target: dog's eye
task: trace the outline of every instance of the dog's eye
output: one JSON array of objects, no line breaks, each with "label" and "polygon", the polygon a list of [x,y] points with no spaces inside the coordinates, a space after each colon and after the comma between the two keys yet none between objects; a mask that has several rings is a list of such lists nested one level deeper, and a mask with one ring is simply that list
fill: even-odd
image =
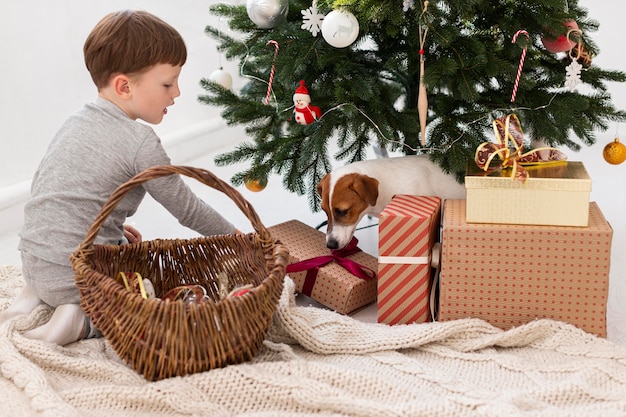
[{"label": "dog's eye", "polygon": [[348,214],[348,210],[347,209],[343,210],[339,209],[335,209],[334,211],[334,215],[336,218],[340,218],[345,216]]}]

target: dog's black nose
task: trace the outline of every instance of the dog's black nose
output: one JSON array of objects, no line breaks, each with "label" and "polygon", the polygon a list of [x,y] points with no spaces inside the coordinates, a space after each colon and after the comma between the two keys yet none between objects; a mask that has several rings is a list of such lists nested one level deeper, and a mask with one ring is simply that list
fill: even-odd
[{"label": "dog's black nose", "polygon": [[338,240],[333,239],[329,239],[328,241],[327,239],[327,248],[328,248],[332,250],[337,249],[339,245],[337,241]]}]

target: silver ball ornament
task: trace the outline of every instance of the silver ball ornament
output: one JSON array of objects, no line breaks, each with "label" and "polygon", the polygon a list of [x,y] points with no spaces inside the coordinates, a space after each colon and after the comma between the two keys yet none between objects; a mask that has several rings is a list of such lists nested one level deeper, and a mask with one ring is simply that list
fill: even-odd
[{"label": "silver ball ornament", "polygon": [[220,68],[212,72],[209,77],[210,81],[217,83],[227,90],[231,88],[233,80],[231,74],[224,70]]},{"label": "silver ball ornament", "polygon": [[247,12],[250,19],[261,29],[270,29],[275,27],[282,23],[286,18],[289,8],[288,0],[247,0]]}]

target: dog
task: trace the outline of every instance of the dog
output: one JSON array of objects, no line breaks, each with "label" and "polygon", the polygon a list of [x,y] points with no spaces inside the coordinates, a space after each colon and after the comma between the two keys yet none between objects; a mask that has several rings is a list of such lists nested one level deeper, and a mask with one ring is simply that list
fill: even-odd
[{"label": "dog", "polygon": [[324,176],[317,186],[317,192],[321,198],[321,206],[327,216],[326,246],[330,249],[341,249],[349,243],[360,220],[366,215],[377,218],[395,194],[438,196],[444,199],[461,199],[466,197],[465,187],[451,175],[444,173],[442,169],[425,155],[412,155],[399,157],[371,159],[352,163],[334,170]]}]

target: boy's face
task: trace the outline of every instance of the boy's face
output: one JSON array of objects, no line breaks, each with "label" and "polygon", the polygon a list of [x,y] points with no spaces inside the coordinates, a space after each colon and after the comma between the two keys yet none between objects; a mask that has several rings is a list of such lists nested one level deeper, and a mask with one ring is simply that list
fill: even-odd
[{"label": "boy's face", "polygon": [[155,124],[159,124],[167,112],[167,107],[174,104],[174,99],[180,95],[180,91],[178,85],[178,80],[181,70],[181,66],[173,66],[170,64],[157,64],[146,72],[132,77],[130,86],[131,98],[127,104],[127,111],[132,119],[140,119],[148,123]]}]

